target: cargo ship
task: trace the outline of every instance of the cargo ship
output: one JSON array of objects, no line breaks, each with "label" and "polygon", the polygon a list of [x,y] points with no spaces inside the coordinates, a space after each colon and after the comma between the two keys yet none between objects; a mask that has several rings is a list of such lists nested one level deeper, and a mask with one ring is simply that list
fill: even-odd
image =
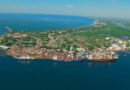
[{"label": "cargo ship", "polygon": [[92,59],[94,60],[86,59],[89,61],[102,62],[115,61],[118,59]]},{"label": "cargo ship", "polygon": [[52,60],[55,61],[59,61],[68,62],[72,62],[83,61],[85,59],[82,57],[62,57],[54,56]]},{"label": "cargo ship", "polygon": [[109,51],[104,51],[106,52],[102,51],[104,52],[94,52],[89,54],[89,52],[86,56],[86,59],[89,61],[96,61],[100,62],[107,61],[114,61],[118,59],[119,59],[119,57],[115,52]]},{"label": "cargo ship", "polygon": [[115,61],[119,59],[118,55],[116,55],[112,57],[106,57],[98,59],[88,59],[86,60],[91,61],[101,62],[110,61]]}]

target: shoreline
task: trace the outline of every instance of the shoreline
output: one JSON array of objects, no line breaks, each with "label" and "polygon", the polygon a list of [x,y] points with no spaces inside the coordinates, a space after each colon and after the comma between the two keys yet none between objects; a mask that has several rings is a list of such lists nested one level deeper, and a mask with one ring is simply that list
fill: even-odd
[{"label": "shoreline", "polygon": [[[85,48],[76,48],[80,51],[76,53],[72,50],[72,48],[74,49],[72,45],[69,50],[70,51],[63,51],[65,52],[61,51],[64,49],[60,49],[56,48],[52,49],[53,48],[49,49],[49,44],[51,47],[52,45],[56,47],[57,47],[55,43],[54,37],[50,34],[52,34],[52,32],[46,32],[42,33],[43,35],[47,34],[48,35],[44,38],[48,40],[49,37],[49,41],[46,41],[47,44],[45,45],[48,45],[48,47],[45,47],[41,49],[41,47],[40,49],[37,43],[37,47],[36,49],[38,50],[35,50],[35,45],[30,45],[33,47],[27,48],[25,46],[26,50],[16,46],[12,46],[12,48],[7,46],[8,47],[4,46],[1,46],[6,49],[7,47],[11,49],[7,50],[10,52],[8,54],[8,52],[6,53],[16,59],[25,60],[29,60],[30,58],[30,60],[34,59],[32,60],[43,59],[41,60],[47,59],[47,57],[54,61],[75,61],[73,60],[79,61],[83,61],[81,60],[85,59],[93,61],[97,60],[102,61],[110,61],[114,59],[118,59],[116,58],[118,57],[115,52],[116,50],[116,47],[114,46],[111,47],[114,48],[115,48],[115,51],[109,51],[112,50],[111,48],[106,48],[109,49],[111,50],[108,50],[101,48],[97,48],[93,49],[94,51],[89,50],[84,47]],[[34,34],[35,38],[40,38],[36,36],[35,35],[35,34],[38,35],[38,34],[41,35],[41,32],[37,33],[30,32],[32,33],[25,34],[27,33],[21,33],[21,34],[16,33],[12,34],[7,34],[7,37],[10,37],[19,39],[19,37],[29,37],[27,36],[32,35]],[[116,43],[118,44],[121,42],[123,44],[118,46],[120,46],[120,49],[118,50],[123,49],[124,51],[124,47],[127,48],[128,48],[128,47],[123,46],[126,45],[126,41],[121,41],[117,39],[115,38],[112,39],[118,42]],[[94,20],[93,24],[85,26],[82,27],[84,27],[88,27],[92,28],[96,26],[93,26],[99,23],[100,24],[97,19],[92,19]],[[59,31],[53,32],[54,35],[58,35],[56,34],[59,33]],[[78,31],[79,30],[79,34],[80,32],[83,33],[79,29],[74,28]],[[83,54],[84,53],[79,50],[83,50],[84,52],[85,57],[84,55],[84,57],[82,56]],[[17,42],[13,42],[12,40],[13,43],[17,43],[19,46],[19,43]],[[94,52],[96,51],[100,51],[101,53]],[[74,31],[72,28],[70,31],[72,30],[72,32]],[[36,42],[40,44],[42,43],[40,42]],[[61,30],[64,31],[68,29],[63,29],[65,30]],[[80,28],[82,29],[83,28],[81,27],[77,27]],[[45,43],[44,40],[42,41]],[[87,30],[88,29],[84,30],[87,31]],[[67,32],[68,34],[67,30],[65,33]],[[70,34],[72,35],[74,33]],[[36,30],[39,31],[41,30]],[[11,32],[13,31],[8,31]],[[111,39],[113,38],[108,38]],[[15,48],[17,47],[18,49]],[[24,32],[24,30],[22,31]],[[43,38],[42,36],[41,38]],[[73,42],[75,42],[74,40]],[[63,48],[65,49],[67,48]],[[19,51],[19,55],[18,53]],[[39,53],[40,51],[40,55]],[[4,38],[3,39],[4,41]]]},{"label": "shoreline", "polygon": [[76,28],[72,28],[75,29],[87,27],[90,27],[95,25],[98,24],[98,19],[95,18],[93,24],[89,25],[81,26]]},{"label": "shoreline", "polygon": [[[53,30],[61,30],[65,29],[63,30],[72,29],[77,29],[86,27],[90,27],[95,25],[98,24],[98,20],[96,19],[94,19],[94,21],[91,25],[87,25],[73,28],[69,28],[57,29],[45,29],[33,30],[30,29],[31,32],[32,31],[43,31],[41,30],[45,31],[48,30],[46,31]],[[11,29],[11,28],[7,26],[3,27],[8,31],[6,33],[5,31],[2,35],[1,33],[0,36],[1,36],[9,32],[11,32],[5,27],[7,27],[13,31],[15,31]],[[30,31],[26,30],[21,30],[24,31]],[[17,28],[16,30],[18,30]],[[88,17],[87,16],[87,18],[88,18]]]},{"label": "shoreline", "polygon": [[[90,19],[85,21],[86,23],[87,21],[92,21],[92,20],[95,20],[93,22],[90,22],[90,24],[88,23],[88,25],[85,25],[85,24],[84,25],[78,26],[76,24],[74,27],[72,26],[71,27],[66,27],[66,28],[64,27],[64,28],[52,28],[52,29],[46,29],[46,28],[45,29],[42,29],[42,26],[41,29],[33,29],[32,27],[31,29],[20,29],[18,28],[18,29],[17,28],[16,29],[15,28],[13,30],[25,30],[26,31],[26,30],[55,30],[56,29],[56,30],[63,30],[63,29],[76,29],[76,28],[88,27],[88,26],[92,26],[95,25],[97,20],[95,18],[87,17],[87,16],[74,16],[74,15],[63,15],[63,16],[74,16],[74,17],[82,17],[82,18]],[[5,31],[1,33],[0,35],[6,34],[9,31],[7,28],[6,30],[8,30],[7,32]],[[1,28],[5,29],[5,27],[8,27],[8,25],[4,25],[4,27]],[[57,15],[57,14],[54,14],[54,15]],[[51,15],[50,13],[49,15]],[[11,26],[13,26],[12,24]],[[83,21],[83,20],[80,20]],[[13,13],[12,13],[13,14]],[[16,14],[17,14],[17,13]],[[24,13],[23,13],[24,14]],[[35,14],[34,15],[35,15]],[[37,14],[36,14],[37,15]],[[44,14],[43,14],[44,15]],[[45,14],[46,15],[46,14]],[[48,14],[47,15],[48,15]],[[52,14],[53,15],[53,14]],[[62,16],[62,15],[61,15]],[[76,20],[76,19],[75,19]],[[62,23],[62,22],[61,23]],[[44,24],[44,23],[43,23]],[[15,27],[15,26],[14,26]],[[23,26],[24,27],[24,26]],[[35,27],[34,27],[35,28]]]}]

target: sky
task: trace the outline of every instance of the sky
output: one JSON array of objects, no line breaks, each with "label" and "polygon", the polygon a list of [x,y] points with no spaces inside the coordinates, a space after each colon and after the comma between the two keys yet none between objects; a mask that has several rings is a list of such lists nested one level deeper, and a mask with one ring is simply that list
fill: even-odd
[{"label": "sky", "polygon": [[130,0],[0,0],[0,12],[15,13],[27,13],[50,14],[58,14],[71,15],[84,16],[88,16],[105,17],[113,17],[122,18],[122,17],[126,18],[130,18]]}]

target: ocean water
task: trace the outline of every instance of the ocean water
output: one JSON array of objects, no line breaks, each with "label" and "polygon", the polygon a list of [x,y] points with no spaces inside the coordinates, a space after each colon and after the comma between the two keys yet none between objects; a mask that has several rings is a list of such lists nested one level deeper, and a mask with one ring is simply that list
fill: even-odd
[{"label": "ocean water", "polygon": [[114,62],[106,62],[102,63],[94,62],[90,62],[86,61],[69,63],[61,62],[55,62],[48,60],[24,61],[20,61],[16,60],[11,57],[7,56],[8,57],[0,57],[0,90],[130,90],[129,84],[130,80],[130,55],[124,56],[124,53],[119,53],[120,55],[120,59]]},{"label": "ocean water", "polygon": [[0,34],[2,34],[8,31],[4,28],[7,26],[14,30],[39,30],[56,29],[73,28],[85,26],[90,25],[94,23],[95,19],[85,17],[75,16],[58,15],[54,15],[40,14],[19,14],[11,13],[13,14],[7,13],[0,13]]}]

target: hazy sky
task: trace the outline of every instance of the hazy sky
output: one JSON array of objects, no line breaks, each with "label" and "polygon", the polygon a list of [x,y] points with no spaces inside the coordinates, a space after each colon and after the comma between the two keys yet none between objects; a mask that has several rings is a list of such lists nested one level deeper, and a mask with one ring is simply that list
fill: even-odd
[{"label": "hazy sky", "polygon": [[0,0],[0,12],[8,12],[25,13],[35,13],[52,14],[67,14],[72,15],[89,16],[93,16],[110,17],[125,17],[130,18],[130,0]]}]

